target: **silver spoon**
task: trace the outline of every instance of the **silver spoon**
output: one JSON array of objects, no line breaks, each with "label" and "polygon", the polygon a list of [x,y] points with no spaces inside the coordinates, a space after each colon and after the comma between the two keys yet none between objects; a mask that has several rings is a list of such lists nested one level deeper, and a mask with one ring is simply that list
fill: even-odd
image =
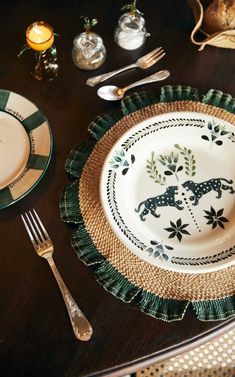
[{"label": "silver spoon", "polygon": [[129,85],[123,88],[119,88],[111,85],[107,86],[100,87],[97,92],[98,96],[104,100],[113,101],[122,99],[126,91],[134,87],[166,79],[170,74],[171,73],[167,70],[161,70],[143,79]]}]

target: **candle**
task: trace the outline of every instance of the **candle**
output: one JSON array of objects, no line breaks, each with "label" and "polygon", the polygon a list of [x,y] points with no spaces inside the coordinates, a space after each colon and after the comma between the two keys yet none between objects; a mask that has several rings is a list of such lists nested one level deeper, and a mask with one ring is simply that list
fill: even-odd
[{"label": "candle", "polygon": [[43,21],[39,21],[32,24],[27,28],[26,33],[26,40],[28,45],[34,50],[39,51],[43,51],[49,49],[52,45],[54,41],[54,34],[53,29],[50,25]]}]

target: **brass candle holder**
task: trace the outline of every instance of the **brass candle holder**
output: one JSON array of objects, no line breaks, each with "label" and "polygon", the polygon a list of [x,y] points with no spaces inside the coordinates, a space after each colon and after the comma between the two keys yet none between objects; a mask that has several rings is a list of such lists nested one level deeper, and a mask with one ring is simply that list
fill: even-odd
[{"label": "brass candle holder", "polygon": [[26,43],[21,50],[18,56],[20,56],[25,50],[30,49],[35,51],[36,64],[31,74],[38,80],[44,80],[42,79],[50,80],[54,79],[58,74],[59,66],[57,62],[57,52],[55,46],[53,45],[54,41],[55,34],[53,28],[49,24],[44,21],[38,21],[33,23],[27,28],[26,33]]}]

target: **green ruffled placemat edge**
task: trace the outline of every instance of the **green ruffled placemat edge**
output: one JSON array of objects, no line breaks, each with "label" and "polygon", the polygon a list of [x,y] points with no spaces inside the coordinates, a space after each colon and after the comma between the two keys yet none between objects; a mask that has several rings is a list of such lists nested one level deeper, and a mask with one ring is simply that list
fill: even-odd
[{"label": "green ruffled placemat edge", "polygon": [[[125,277],[98,251],[89,234],[84,223],[80,209],[79,200],[79,180],[82,174],[83,168],[97,141],[119,120],[123,117],[142,108],[158,102],[170,102],[187,100],[190,101],[200,101],[197,89],[186,86],[179,85],[173,86],[168,85],[161,88],[160,101],[156,95],[150,92],[144,92],[134,93],[130,96],[125,97],[121,102],[121,111],[102,115],[95,118],[88,128],[92,138],[90,140],[82,142],[71,152],[64,167],[72,179],[76,179],[73,183],[66,186],[61,194],[60,203],[60,211],[62,220],[67,223],[76,224],[76,229],[72,235],[71,245],[80,259],[94,271],[97,281],[108,291],[121,300],[128,303],[133,302],[139,307],[141,311],[155,318],[167,321],[173,321],[182,319],[190,302],[174,300],[164,299],[144,290],[132,283]],[[235,315],[235,296],[230,296],[223,299],[191,302],[191,304],[196,313],[197,318],[202,321],[223,320]],[[210,89],[202,98],[201,102],[221,108],[235,114],[235,101],[230,95],[214,89]]]}]

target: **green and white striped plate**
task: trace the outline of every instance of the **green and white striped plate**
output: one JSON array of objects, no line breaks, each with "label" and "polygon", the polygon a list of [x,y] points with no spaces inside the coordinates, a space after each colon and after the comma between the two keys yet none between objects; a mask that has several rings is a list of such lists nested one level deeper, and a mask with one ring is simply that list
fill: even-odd
[{"label": "green and white striped plate", "polygon": [[17,94],[6,90],[0,90],[0,209],[8,206],[14,203],[23,197],[33,189],[39,182],[45,173],[51,158],[53,142],[52,135],[47,119],[32,102]]}]

